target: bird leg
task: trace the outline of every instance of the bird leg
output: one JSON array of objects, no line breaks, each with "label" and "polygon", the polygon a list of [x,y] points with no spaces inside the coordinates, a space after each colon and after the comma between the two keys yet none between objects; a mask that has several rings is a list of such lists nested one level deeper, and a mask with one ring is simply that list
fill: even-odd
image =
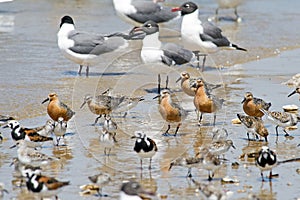
[{"label": "bird leg", "polygon": [[140,159],[140,169],[142,170],[143,169],[142,164],[142,159]]},{"label": "bird leg", "polygon": [[236,21],[238,21],[239,17],[240,18],[237,12],[237,6],[236,8],[235,6],[234,13],[236,17]]},{"label": "bird leg", "polygon": [[169,131],[171,126],[170,125],[169,123],[168,126],[168,127],[166,131],[163,135],[164,136],[169,136],[168,130]]},{"label": "bird leg", "polygon": [[98,121],[102,116],[101,113],[95,120],[94,124],[92,125],[96,125]]},{"label": "bird leg", "polygon": [[276,129],[276,134],[278,138],[278,129],[279,125],[277,125],[275,129]]},{"label": "bird leg", "polygon": [[158,94],[160,94],[161,89],[160,85],[161,81],[161,77],[159,73],[158,75]]},{"label": "bird leg", "polygon": [[204,70],[206,60],[207,54],[202,54],[203,58],[202,67],[201,71],[203,72]]},{"label": "bird leg", "polygon": [[270,182],[272,178],[272,170],[270,170],[269,177]]},{"label": "bird leg", "polygon": [[167,74],[166,83],[165,89],[168,89],[169,78]]},{"label": "bird leg", "polygon": [[176,128],[174,136],[176,136],[177,133],[181,125],[181,123],[179,123]]},{"label": "bird leg", "polygon": [[261,172],[262,182],[264,182],[264,179],[263,172]]},{"label": "bird leg", "polygon": [[216,118],[216,113],[214,113],[214,117],[213,126],[215,126]]},{"label": "bird leg", "polygon": [[248,141],[250,141],[249,132],[247,132]]},{"label": "bird leg", "polygon": [[89,75],[89,66],[87,66],[86,69],[86,77],[90,76]]},{"label": "bird leg", "polygon": [[286,133],[285,136],[286,137],[290,136],[289,135],[285,129],[282,130]]},{"label": "bird leg", "polygon": [[191,172],[191,168],[188,168],[188,172],[186,177],[187,177],[191,178],[192,176]]},{"label": "bird leg", "polygon": [[152,158],[150,158],[150,163],[148,169],[151,170],[153,168],[151,166]]},{"label": "bird leg", "polygon": [[83,65],[80,65],[79,68],[78,74],[81,76],[81,73]]},{"label": "bird leg", "polygon": [[212,171],[208,171],[208,181],[211,181],[214,175],[215,174],[210,172]]}]

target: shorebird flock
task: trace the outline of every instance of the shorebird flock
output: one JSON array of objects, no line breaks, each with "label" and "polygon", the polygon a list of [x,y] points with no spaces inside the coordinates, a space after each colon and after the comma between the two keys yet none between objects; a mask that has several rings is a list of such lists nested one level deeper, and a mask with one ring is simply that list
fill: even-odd
[{"label": "shorebird flock", "polygon": [[[202,22],[199,18],[199,8],[195,3],[191,2],[184,3],[178,7],[170,8],[161,6],[159,1],[150,1],[112,0],[117,13],[122,19],[136,24],[129,33],[116,32],[104,35],[76,30],[73,18],[67,15],[61,18],[59,30],[57,34],[59,48],[65,57],[79,66],[78,74],[82,76],[82,68],[86,66],[86,76],[89,77],[89,67],[97,65],[103,55],[109,52],[117,52],[128,47],[128,42],[142,41],[140,56],[143,63],[163,64],[168,66],[187,65],[198,68],[201,72],[205,72],[205,65],[206,57],[210,54],[223,49],[240,51],[241,55],[247,53],[246,49],[232,42],[222,34],[222,30],[209,21]],[[9,116],[0,116],[0,121],[4,128],[11,128],[11,139],[14,143],[11,148],[17,148],[16,157],[12,159],[12,164],[22,180],[19,186],[24,186],[39,198],[57,197],[59,191],[70,184],[72,180],[64,181],[43,174],[43,169],[54,162],[59,162],[60,158],[55,157],[42,153],[41,149],[46,145],[61,146],[66,145],[63,140],[68,130],[68,122],[77,115],[69,106],[59,100],[59,95],[52,92],[41,104],[48,102],[46,111],[49,117],[44,125],[32,128],[22,126],[20,122]],[[193,77],[187,71],[182,71],[178,80],[183,94],[189,96],[197,115],[197,125],[201,127],[206,126],[211,126],[213,135],[210,142],[199,149],[194,155],[184,156],[180,155],[169,163],[168,171],[178,166],[187,168],[188,172],[186,176],[202,193],[205,199],[227,199],[231,195],[227,192],[208,183],[214,179],[215,172],[225,163],[231,162],[224,156],[228,151],[237,149],[233,139],[229,139],[230,135],[225,128],[217,127],[217,113],[222,109],[227,100],[219,97],[215,91],[222,88],[223,84],[209,83],[204,78],[204,74],[200,77]],[[255,165],[261,170],[261,180],[266,181],[263,171],[270,171],[268,178],[271,183],[273,176],[272,169],[279,164],[300,161],[300,158],[291,158],[286,160],[278,161],[276,152],[268,147],[269,129],[264,125],[265,119],[274,124],[278,143],[279,132],[277,128],[281,127],[287,138],[290,134],[286,131],[290,127],[296,126],[300,118],[297,113],[285,111],[269,111],[272,105],[255,96],[250,92],[246,92],[242,101],[241,113],[237,113],[238,122],[245,127],[248,140],[261,142],[261,148],[255,154]],[[140,96],[112,95],[109,90],[97,95],[85,94],[80,110],[86,105],[92,114],[96,115],[93,126],[102,126],[102,132],[98,140],[104,151],[104,156],[110,157],[114,147],[118,142],[118,125],[113,117],[113,113],[124,113],[123,117],[126,117],[127,111],[143,102],[144,98]],[[167,129],[161,133],[160,138],[168,137],[172,139],[179,137],[182,123],[190,123],[186,118],[192,111],[185,110],[174,98],[175,92],[167,86],[163,91],[158,83],[158,94],[152,99],[158,99],[158,112],[167,124]],[[155,140],[146,135],[143,131],[138,130],[134,133],[128,133],[135,142],[132,148],[140,162],[140,169],[143,170],[143,160],[149,160],[148,170],[152,169],[153,158],[160,149]],[[135,180],[128,180],[118,186],[120,191],[119,198],[123,200],[155,198],[156,193],[142,188],[140,183]],[[184,46],[174,43],[164,43],[159,40],[160,24],[182,17],[181,30],[181,36]],[[80,187],[82,195],[94,192],[100,197],[110,197],[110,195],[102,193],[102,188],[114,178],[106,173],[99,173],[88,177],[91,183]],[[243,2],[240,0],[218,0],[219,8],[216,9],[216,20],[223,19],[219,16],[219,9],[228,8],[233,8],[235,15],[234,21],[241,22],[242,18],[237,14],[237,7]],[[207,170],[208,174],[207,183],[199,182],[195,180],[192,174],[192,168]],[[203,114],[213,114],[213,124],[204,124]],[[0,197],[8,193],[7,189],[0,185]],[[300,89],[296,88],[289,96],[300,93]],[[199,56],[203,56],[202,66],[200,70]],[[172,124],[176,124],[176,128],[170,129]],[[0,134],[1,142],[4,136]],[[226,181],[225,177],[222,181]]]}]

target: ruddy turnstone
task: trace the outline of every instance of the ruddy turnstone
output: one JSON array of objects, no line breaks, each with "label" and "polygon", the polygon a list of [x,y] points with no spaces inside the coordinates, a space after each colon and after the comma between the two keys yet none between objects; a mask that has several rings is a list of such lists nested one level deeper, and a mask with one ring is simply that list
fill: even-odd
[{"label": "ruddy turnstone", "polygon": [[142,168],[142,159],[146,158],[150,158],[149,169],[151,169],[152,156],[153,157],[156,153],[158,150],[156,143],[153,140],[146,136],[146,134],[141,132],[137,131],[134,136],[131,137],[136,139],[136,141],[134,147],[134,151],[137,153],[140,158],[141,170]]},{"label": "ruddy turnstone", "polygon": [[7,124],[8,125],[3,126],[3,128],[11,128],[11,135],[13,140],[16,141],[22,140],[26,141],[27,145],[33,147],[43,146],[42,145],[42,143],[47,141],[51,141],[54,139],[51,137],[43,136],[39,134],[35,128],[26,128],[22,127],[18,121],[14,120],[10,120]]},{"label": "ruddy turnstone", "polygon": [[39,197],[43,198],[42,199],[46,197],[50,197],[55,196],[57,200],[58,199],[57,195],[62,187],[70,184],[70,182],[68,181],[59,181],[56,179],[55,178],[39,174],[31,174],[31,176],[28,172],[27,177],[26,185],[28,190],[34,193],[37,193]]},{"label": "ruddy turnstone", "polygon": [[270,150],[269,147],[265,146],[262,146],[261,150],[259,151],[258,156],[256,159],[256,166],[258,166],[261,171],[261,172],[262,181],[264,181],[263,171],[270,171],[269,178],[271,181],[272,177],[272,170],[277,164],[277,157],[274,151]]}]

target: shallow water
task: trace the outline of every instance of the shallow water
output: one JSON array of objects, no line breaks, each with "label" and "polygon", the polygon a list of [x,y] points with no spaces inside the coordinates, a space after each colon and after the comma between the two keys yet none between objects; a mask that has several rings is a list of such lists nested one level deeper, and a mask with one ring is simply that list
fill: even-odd
[{"label": "shallow water", "polygon": [[[70,180],[71,185],[64,188],[58,197],[62,199],[79,198],[79,186],[90,182],[87,177],[102,171],[109,173],[114,180],[102,191],[110,196],[106,199],[116,199],[121,182],[130,178],[136,178],[146,187],[170,199],[194,199],[199,197],[196,187],[185,178],[187,168],[175,167],[169,172],[167,168],[171,160],[181,155],[188,154],[193,155],[199,148],[211,139],[212,115],[204,115],[205,125],[199,128],[196,121],[196,114],[192,111],[184,122],[177,138],[162,137],[161,134],[167,127],[157,111],[157,101],[151,99],[156,95],[145,91],[156,87],[158,73],[162,74],[163,81],[169,74],[171,88],[178,91],[179,87],[175,82],[181,71],[187,70],[194,76],[201,74],[196,69],[186,66],[169,68],[161,65],[145,65],[140,63],[138,50],[140,46],[140,42],[132,42],[126,51],[105,56],[99,66],[90,67],[90,78],[76,76],[77,66],[66,59],[61,55],[56,43],[56,35],[61,16],[68,14],[74,17],[78,29],[104,33],[130,30],[132,26],[116,17],[110,1],[33,1],[29,0],[0,4],[0,18],[9,23],[0,23],[1,80],[0,85],[1,95],[0,102],[1,114],[13,115],[26,127],[32,127],[44,124],[47,118],[46,105],[40,104],[50,92],[55,91],[63,102],[71,106],[76,112],[76,117],[70,122],[68,132],[73,133],[66,136],[66,147],[53,147],[50,143],[41,151],[61,158],[61,162],[45,170],[45,174],[57,177],[62,180]],[[208,81],[214,83],[223,82],[227,86],[217,91],[217,95],[227,100],[217,117],[217,125],[227,128],[237,150],[231,149],[225,156],[230,162],[224,165],[216,174],[213,184],[220,185],[220,179],[226,175],[239,179],[239,184],[221,185],[226,189],[234,192],[232,199],[245,199],[252,192],[262,199],[294,199],[300,196],[297,184],[300,178],[296,171],[299,166],[297,162],[281,165],[274,169],[274,173],[279,173],[279,177],[274,179],[271,186],[268,181],[262,185],[259,170],[254,165],[253,160],[240,160],[239,155],[257,149],[263,144],[258,142],[248,143],[246,133],[243,127],[231,124],[231,119],[235,118],[237,113],[242,113],[241,101],[246,91],[251,91],[257,96],[272,102],[272,110],[280,110],[284,104],[298,104],[298,97],[286,98],[287,94],[293,89],[281,84],[298,72],[299,52],[299,1],[293,1],[288,5],[283,1],[254,0],[245,2],[238,10],[244,21],[239,24],[227,21],[218,22],[225,35],[237,44],[248,49],[249,52],[221,51],[209,57],[207,70],[202,75]],[[100,126],[91,126],[96,116],[91,113],[87,107],[79,109],[85,94],[98,94],[109,87],[114,93],[132,96],[144,96],[145,100],[129,112],[125,120],[115,113],[114,118],[119,127],[117,135],[118,145],[112,151],[110,158],[103,156],[103,149],[99,143]],[[12,157],[16,156],[16,151],[8,148],[13,144],[8,130],[0,130],[6,139],[0,144],[0,182],[5,182],[5,187],[10,193],[5,197],[21,199],[28,195],[25,188],[19,188],[13,185],[13,167],[9,167]],[[153,159],[153,168],[150,173],[147,167],[149,161],[144,161],[144,172],[139,171],[139,159],[132,150],[134,141],[129,138],[137,130],[143,130],[157,142],[159,150]],[[295,139],[286,140],[280,131],[279,143],[275,144],[275,128],[268,123],[269,137],[269,146],[277,151],[279,160],[300,156],[296,146],[299,140],[298,131],[291,132]],[[178,35],[179,21],[173,21],[163,26],[161,36],[164,41],[180,41],[175,37],[166,37]],[[212,17],[216,4],[208,0],[199,2],[203,18]],[[177,91],[176,96],[186,110],[194,110],[192,99]],[[192,169],[195,180],[206,182],[207,174],[205,170]],[[231,162],[241,163],[238,169],[231,169]],[[178,5],[181,1],[167,1],[171,5]],[[88,196],[83,199],[96,199]],[[229,11],[221,12],[227,15]]]}]

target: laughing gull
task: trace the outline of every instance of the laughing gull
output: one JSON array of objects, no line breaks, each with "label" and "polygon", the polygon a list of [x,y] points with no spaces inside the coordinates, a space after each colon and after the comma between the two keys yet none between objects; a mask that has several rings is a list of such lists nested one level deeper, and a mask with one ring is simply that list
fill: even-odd
[{"label": "laughing gull", "polygon": [[244,1],[242,0],[216,0],[218,4],[218,9],[217,7],[215,14],[216,12],[216,17],[217,21],[219,19],[218,17],[218,13],[219,9],[234,9],[234,13],[236,17],[235,19],[237,22],[241,22],[242,19],[241,18],[238,14],[237,11],[237,7]]},{"label": "laughing gull", "polygon": [[181,36],[184,43],[189,45],[189,48],[203,50],[204,52],[211,53],[218,51],[220,48],[231,49],[246,51],[247,50],[236,45],[231,43],[226,37],[222,35],[222,30],[209,22],[202,23],[198,16],[199,11],[197,5],[192,2],[187,2],[182,5],[178,7],[172,9],[173,12],[177,11],[181,11],[181,15],[183,16],[181,27]]},{"label": "laughing gull", "polygon": [[177,13],[173,13],[169,8],[161,6],[156,2],[162,1],[164,0],[145,1],[147,0],[138,0],[134,1],[130,0],[113,0],[113,3],[116,11],[119,16],[126,19],[126,20],[131,22],[133,21],[139,23],[144,23],[147,21],[151,20],[157,23],[160,23],[169,21],[179,16]]},{"label": "laughing gull", "polygon": [[159,28],[158,24],[152,21],[148,21],[141,26],[134,28],[132,32],[136,32],[143,31],[146,35],[143,40],[143,45],[141,51],[141,57],[144,63],[163,63],[169,66],[174,65],[181,65],[186,63],[191,62],[197,61],[195,54],[191,51],[173,43],[167,43],[163,44],[159,39]]},{"label": "laughing gull", "polygon": [[123,33],[116,32],[112,34],[106,35],[95,34],[86,32],[80,32],[75,29],[74,23],[73,19],[69,16],[64,16],[61,20],[60,29],[57,35],[58,39],[58,46],[61,51],[65,57],[74,62],[80,65],[78,73],[81,75],[81,71],[83,66],[87,66],[86,71],[86,77],[89,73],[89,66],[97,64],[99,61],[99,56],[102,54],[122,49],[128,46],[127,39],[134,39],[134,35],[129,36]]}]

